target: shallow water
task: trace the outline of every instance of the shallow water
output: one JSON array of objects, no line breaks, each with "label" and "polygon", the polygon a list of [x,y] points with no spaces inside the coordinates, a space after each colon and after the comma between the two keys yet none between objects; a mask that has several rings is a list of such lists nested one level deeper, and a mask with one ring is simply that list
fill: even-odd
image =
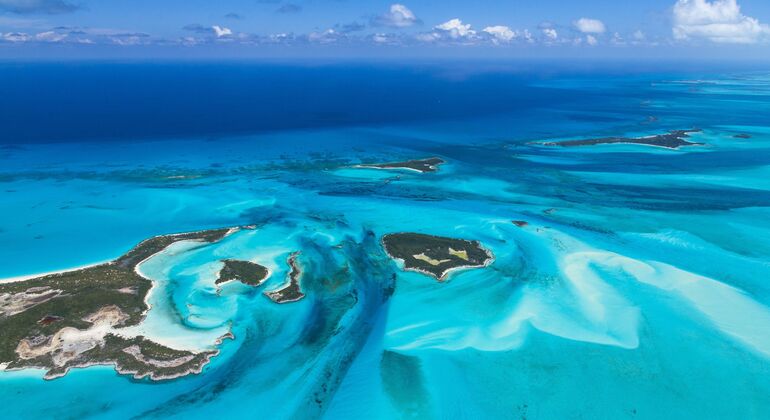
[{"label": "shallow water", "polygon": [[[175,348],[222,350],[201,374],[163,383],[130,380],[107,367],[80,368],[55,381],[44,381],[40,370],[0,372],[0,401],[6,418],[43,416],[59,418],[204,417],[230,415],[285,417],[370,418],[767,418],[770,414],[770,219],[770,128],[766,119],[770,77],[754,74],[685,75],[652,74],[626,77],[555,77],[538,81],[514,80],[526,91],[542,89],[554,100],[527,108],[443,119],[435,118],[222,137],[43,143],[7,145],[0,152],[0,279],[69,268],[112,259],[151,235],[229,226],[255,225],[214,244],[179,243],[141,264],[140,271],[155,281],[148,318],[135,330]],[[411,231],[478,240],[496,255],[487,268],[459,271],[442,284],[420,273],[406,272],[384,254],[378,239],[385,233]],[[693,127],[704,129],[693,138],[706,145],[672,150],[633,145],[610,145],[582,148],[548,148],[529,141],[624,135],[637,136]],[[272,275],[259,289],[232,282],[218,289],[213,282],[224,258],[252,260],[270,268]],[[281,287],[288,273],[287,256],[301,250],[303,300],[278,306],[261,293]],[[433,174],[351,168],[355,163],[419,158],[439,155],[448,162]],[[215,340],[230,329],[236,337],[217,346]],[[751,139],[732,138],[737,133],[750,133]],[[512,220],[529,222],[518,228]]]}]

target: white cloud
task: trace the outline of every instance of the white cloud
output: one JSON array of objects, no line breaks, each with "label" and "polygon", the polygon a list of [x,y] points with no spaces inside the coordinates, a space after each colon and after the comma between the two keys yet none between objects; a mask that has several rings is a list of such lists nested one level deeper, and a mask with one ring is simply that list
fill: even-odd
[{"label": "white cloud", "polygon": [[542,29],[543,36],[545,36],[547,40],[553,41],[557,39],[558,37],[558,33],[555,29],[551,28],[546,28]]},{"label": "white cloud", "polygon": [[484,33],[489,34],[492,38],[492,43],[509,42],[516,37],[516,33],[507,26],[497,25],[499,26],[491,26],[487,27],[482,30]]},{"label": "white cloud", "polygon": [[226,27],[221,27],[217,25],[215,25],[211,27],[217,38],[219,38],[227,36],[231,36],[233,33],[231,29]]},{"label": "white cloud", "polygon": [[598,40],[592,35],[586,35],[586,43],[591,46],[594,46],[598,44]]},{"label": "white cloud", "polygon": [[429,32],[431,33],[422,33],[415,35],[415,39],[422,42],[434,42],[440,39],[440,35],[434,32]]},{"label": "white cloud", "polygon": [[382,33],[376,33],[371,36],[371,39],[374,43],[379,44],[389,44],[394,42],[395,41],[394,37],[390,34]]},{"label": "white cloud", "polygon": [[118,36],[117,35],[109,38],[111,42],[117,45],[126,46],[131,46],[138,45],[147,44],[146,39],[145,41],[143,37],[134,35]]},{"label": "white cloud", "polygon": [[603,22],[599,20],[595,19],[586,18],[582,18],[574,22],[575,27],[581,32],[587,34],[600,34],[605,32],[606,28]]},{"label": "white cloud", "polygon": [[643,31],[639,30],[636,30],[632,35],[633,39],[637,41],[643,41],[646,39],[646,35]]},{"label": "white cloud", "polygon": [[24,33],[16,32],[11,32],[3,34],[0,39],[4,41],[16,43],[19,42],[25,42],[30,40],[32,38],[28,34]]},{"label": "white cloud", "polygon": [[525,41],[529,43],[534,43],[534,38],[531,32],[527,29],[525,29],[522,35]]},{"label": "white cloud", "polygon": [[202,42],[198,39],[199,38],[187,36],[189,37],[184,37],[180,38],[179,43],[186,46],[195,46],[200,44]]},{"label": "white cloud", "polygon": [[46,31],[32,35],[21,32],[10,32],[4,34],[0,33],[0,41],[13,42],[13,43],[30,42],[59,42],[65,40],[69,34],[52,31]]},{"label": "white cloud", "polygon": [[446,32],[451,38],[456,39],[461,38],[472,37],[477,33],[471,29],[471,24],[463,24],[461,20],[457,18],[455,18],[434,27],[434,29]]},{"label": "white cloud", "polygon": [[409,8],[402,4],[392,4],[390,7],[389,12],[372,19],[372,24],[376,26],[387,26],[399,28],[408,27],[418,23],[419,21],[413,12]]},{"label": "white cloud", "polygon": [[269,44],[290,44],[296,40],[295,34],[291,33],[282,32],[280,33],[276,33],[270,34],[263,38],[262,39],[263,42]]},{"label": "white cloud", "polygon": [[63,34],[52,31],[45,31],[47,32],[42,32],[35,35],[35,39],[38,41],[47,42],[59,42],[63,40],[67,37],[67,34]]},{"label": "white cloud", "polygon": [[340,38],[340,34],[333,29],[329,29],[319,32],[311,32],[308,36],[309,41],[318,43],[323,44],[327,44],[335,42]]},{"label": "white cloud", "polygon": [[673,9],[673,18],[674,22],[673,31],[674,37],[681,40],[693,38],[701,38],[720,43],[756,43],[770,36],[770,27],[765,24],[761,24],[757,19],[743,15],[736,0],[678,0]]},{"label": "white cloud", "polygon": [[[499,43],[509,37],[514,37],[517,35],[508,28],[503,26],[488,27],[480,34],[471,28],[471,24],[464,24],[459,18],[455,18],[441,24],[434,26],[432,31],[420,33],[415,35],[415,39],[422,42],[436,43],[443,42],[454,44],[458,43],[468,45],[473,44],[477,44],[486,39],[494,43]],[[507,29],[511,33],[506,32]]]}]

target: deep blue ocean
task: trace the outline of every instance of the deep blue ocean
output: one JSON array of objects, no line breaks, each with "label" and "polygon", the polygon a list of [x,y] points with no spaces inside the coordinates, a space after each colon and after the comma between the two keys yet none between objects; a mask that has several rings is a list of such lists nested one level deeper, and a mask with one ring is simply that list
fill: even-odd
[{"label": "deep blue ocean", "polygon": [[[201,374],[158,383],[121,376],[108,366],[72,370],[63,378],[46,382],[40,369],[0,372],[0,418],[206,418],[235,415],[262,418],[504,418],[767,419],[770,412],[770,70],[598,64],[576,68],[567,63],[299,64],[255,63],[0,63],[0,278],[6,280],[112,260],[153,235],[241,225],[255,225],[208,246],[179,243],[141,264],[141,272],[155,282],[147,318],[135,331],[170,347],[190,350],[221,349]],[[406,231],[478,240],[496,256],[489,267],[456,272],[445,283],[409,270],[386,256],[379,241],[383,234]],[[627,144],[560,148],[538,142],[617,136],[642,137],[681,129],[700,129],[689,140],[704,144],[676,149]],[[224,258],[248,259],[271,268],[272,276],[259,289],[232,282],[218,291],[214,284]],[[261,293],[281,286],[288,272],[286,256],[301,249],[303,300],[277,305]],[[354,168],[358,164],[434,157],[447,161],[434,173]],[[215,339],[229,330],[236,338],[217,345]]]}]

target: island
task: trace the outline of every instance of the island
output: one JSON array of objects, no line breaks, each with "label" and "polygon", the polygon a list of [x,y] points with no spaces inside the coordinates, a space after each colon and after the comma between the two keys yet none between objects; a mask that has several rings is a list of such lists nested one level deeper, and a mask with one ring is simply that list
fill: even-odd
[{"label": "island", "polygon": [[354,166],[357,168],[382,169],[409,170],[415,171],[421,173],[429,173],[438,171],[438,166],[446,162],[438,157],[432,157],[430,158],[404,161],[400,162],[394,162],[374,164],[361,164]]},{"label": "island", "polygon": [[215,284],[219,285],[236,280],[248,285],[255,286],[259,286],[269,277],[270,273],[267,268],[259,264],[248,261],[228,259],[222,261],[224,265],[219,274]]},{"label": "island", "polygon": [[291,269],[288,278],[288,282],[277,290],[271,291],[265,291],[264,294],[273,301],[280,304],[285,303],[295,302],[301,299],[305,296],[300,287],[300,279],[302,272],[297,262],[297,257],[301,254],[298,250],[290,255],[287,261]]},{"label": "island", "polygon": [[79,269],[41,276],[25,280],[0,283],[0,366],[5,369],[42,368],[47,370],[45,379],[51,379],[65,375],[70,368],[98,365],[113,365],[119,373],[131,375],[138,379],[147,377],[153,380],[169,379],[200,372],[218,350],[195,352],[173,349],[154,342],[142,336],[129,336],[121,334],[121,328],[140,324],[149,309],[146,299],[153,282],[142,276],[137,268],[140,263],[179,241],[197,241],[203,244],[219,241],[240,228],[225,228],[188,233],[157,236],[144,241],[116,260]]},{"label": "island", "polygon": [[494,257],[491,252],[487,250],[477,241],[450,238],[417,233],[395,233],[383,235],[382,244],[386,252],[391,258],[403,261],[404,270],[415,271],[429,275],[440,281],[444,281],[452,271],[464,268],[472,268],[483,267],[491,263]]},{"label": "island", "polygon": [[739,139],[749,139],[753,137],[749,134],[745,133],[738,133],[740,134],[736,134],[732,137]]},{"label": "island", "polygon": [[588,139],[570,140],[555,142],[545,142],[540,144],[547,146],[569,147],[588,146],[607,144],[634,144],[661,147],[671,149],[676,149],[687,146],[703,145],[703,143],[694,142],[686,140],[693,133],[702,131],[696,128],[691,130],[676,130],[663,134],[641,137],[608,137]]}]

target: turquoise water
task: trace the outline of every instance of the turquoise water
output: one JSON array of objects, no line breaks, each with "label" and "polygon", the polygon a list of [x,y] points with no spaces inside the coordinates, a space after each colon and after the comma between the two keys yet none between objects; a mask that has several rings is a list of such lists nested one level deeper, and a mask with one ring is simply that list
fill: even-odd
[{"label": "turquoise water", "polygon": [[[137,381],[117,375],[111,367],[80,368],[55,381],[44,381],[40,370],[0,372],[0,402],[4,418],[129,418],[133,417],[196,418],[229,415],[278,418],[755,418],[770,417],[770,132],[770,77],[759,74],[551,78],[525,84],[570,100],[539,103],[529,109],[479,115],[199,138],[11,144],[0,149],[0,279],[74,267],[114,259],[148,236],[226,226],[256,225],[208,246],[180,242],[142,264],[140,270],[155,281],[148,318],[137,329],[152,339],[176,348],[222,350],[200,374],[168,382]],[[457,272],[445,283],[401,268],[386,257],[378,242],[381,234],[410,231],[478,240],[494,253],[495,261],[487,268]],[[693,127],[704,129],[692,138],[706,145],[676,151],[628,144],[568,149],[537,146],[529,141],[624,135],[647,135]],[[213,282],[224,258],[253,260],[271,269],[272,275],[260,289],[231,282],[218,291]],[[303,301],[276,305],[261,293],[281,286],[287,274],[286,257],[301,249]],[[419,158],[438,155],[448,162],[435,174],[351,168],[354,163]],[[216,346],[215,339],[231,329],[235,338]],[[520,229],[511,220],[528,221]]]}]

